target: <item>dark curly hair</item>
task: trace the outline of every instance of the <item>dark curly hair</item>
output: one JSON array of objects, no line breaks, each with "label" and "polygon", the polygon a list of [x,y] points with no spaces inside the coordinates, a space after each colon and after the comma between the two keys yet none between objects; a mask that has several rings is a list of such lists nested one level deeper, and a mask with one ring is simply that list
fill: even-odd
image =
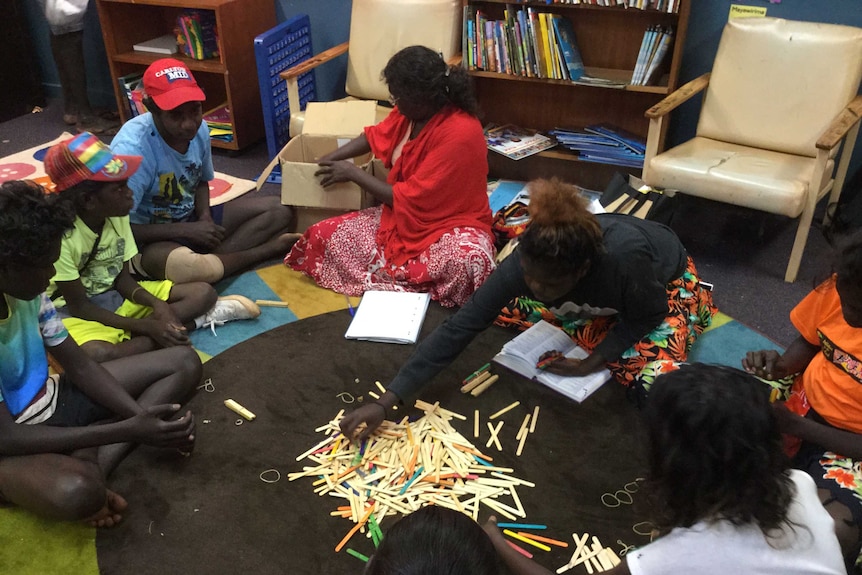
[{"label": "dark curly hair", "polygon": [[520,254],[534,263],[546,267],[576,271],[583,269],[585,265],[595,260],[604,250],[603,235],[598,220],[587,208],[587,203],[576,187],[555,178],[550,180],[540,179],[529,182],[530,199],[529,210],[531,221],[524,233],[520,236],[519,247]]},{"label": "dark curly hair", "polygon": [[458,575],[498,575],[503,572],[498,555],[489,537],[479,525],[466,515],[453,510],[437,506],[427,506],[405,516],[389,529],[380,545],[368,563],[364,575],[408,575],[435,574]]},{"label": "dark curly hair", "polygon": [[48,194],[39,186],[29,181],[11,181],[0,184],[0,266],[11,264],[26,264],[33,260],[46,257],[52,248],[73,225],[76,215],[71,205],[56,194]]},{"label": "dark curly hair", "polygon": [[789,463],[783,451],[778,423],[768,400],[767,388],[751,375],[733,368],[695,363],[658,377],[652,387],[644,414],[649,442],[649,471],[647,484],[653,498],[654,520],[660,532],[666,533],[676,527],[689,527],[698,522],[722,519],[737,525],[756,524],[766,537],[788,524],[788,510],[795,488],[787,472]]},{"label": "dark curly hair", "polygon": [[389,60],[382,73],[382,78],[387,84],[392,93],[418,103],[427,103],[438,109],[451,104],[474,116],[478,114],[478,106],[473,90],[471,80],[466,70],[458,66],[450,66],[445,62],[440,54],[424,46],[410,46],[399,51]]}]

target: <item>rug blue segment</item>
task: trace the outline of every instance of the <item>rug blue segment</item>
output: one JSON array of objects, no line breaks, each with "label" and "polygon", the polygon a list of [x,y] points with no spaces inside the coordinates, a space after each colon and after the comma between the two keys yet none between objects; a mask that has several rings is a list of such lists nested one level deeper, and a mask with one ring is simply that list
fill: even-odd
[{"label": "rug blue segment", "polygon": [[749,351],[773,349],[783,353],[783,348],[766,337],[736,321],[731,321],[721,326],[707,331],[699,337],[688,355],[688,361],[724,365],[736,368],[741,368],[741,362],[745,355]]},{"label": "rug blue segment", "polygon": [[[256,319],[231,322],[216,328],[217,337],[208,329],[200,329],[192,332],[191,337],[192,343],[195,348],[209,355],[215,355],[233,346],[259,334],[274,328],[297,320],[297,316],[288,308],[267,307],[261,307],[261,315]],[[257,299],[274,300],[280,299],[253,270],[236,277],[223,280],[215,286],[220,295],[240,294],[246,296],[253,301]]]}]

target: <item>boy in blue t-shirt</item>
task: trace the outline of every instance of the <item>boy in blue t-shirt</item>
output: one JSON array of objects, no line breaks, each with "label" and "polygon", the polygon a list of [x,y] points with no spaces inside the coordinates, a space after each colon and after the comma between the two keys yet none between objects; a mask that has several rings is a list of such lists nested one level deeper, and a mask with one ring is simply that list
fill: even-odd
[{"label": "boy in blue t-shirt", "polygon": [[[176,346],[98,365],[72,341],[44,291],[54,273],[54,262],[59,256],[62,236],[71,228],[76,216],[67,205],[30,182],[14,181],[0,184],[0,503],[12,503],[49,518],[86,521],[94,526],[112,526],[121,520],[127,501],[106,487],[106,478],[136,443],[191,451],[195,438],[194,416],[189,411],[181,415],[179,402],[191,394],[201,377],[201,362],[191,346]],[[46,347],[65,372],[61,375],[49,374]]]}]

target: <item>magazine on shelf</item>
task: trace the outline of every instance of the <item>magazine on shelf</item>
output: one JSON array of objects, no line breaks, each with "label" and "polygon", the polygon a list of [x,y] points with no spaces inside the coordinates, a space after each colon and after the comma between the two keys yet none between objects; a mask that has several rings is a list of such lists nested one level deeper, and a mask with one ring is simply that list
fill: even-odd
[{"label": "magazine on shelf", "polygon": [[523,128],[510,124],[499,126],[491,126],[484,129],[488,148],[511,159],[516,160],[535,154],[553,147],[557,144],[555,140],[537,131]]},{"label": "magazine on shelf", "polygon": [[534,380],[580,403],[610,379],[610,372],[606,369],[583,376],[562,376],[538,369],[536,365],[541,355],[550,350],[560,351],[567,358],[584,359],[588,354],[581,348],[562,330],[543,320],[537,323],[505,344],[500,352],[493,358],[494,362],[530,379]]}]

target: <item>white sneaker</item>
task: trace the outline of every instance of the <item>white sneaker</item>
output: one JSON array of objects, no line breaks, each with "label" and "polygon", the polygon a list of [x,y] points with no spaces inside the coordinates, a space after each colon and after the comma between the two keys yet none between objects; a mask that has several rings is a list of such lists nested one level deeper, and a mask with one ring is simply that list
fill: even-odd
[{"label": "white sneaker", "polygon": [[261,313],[259,306],[245,296],[239,295],[230,295],[219,297],[212,309],[203,316],[202,327],[209,327],[216,336],[215,327],[220,326],[230,321],[238,320],[251,319],[258,317]]}]

